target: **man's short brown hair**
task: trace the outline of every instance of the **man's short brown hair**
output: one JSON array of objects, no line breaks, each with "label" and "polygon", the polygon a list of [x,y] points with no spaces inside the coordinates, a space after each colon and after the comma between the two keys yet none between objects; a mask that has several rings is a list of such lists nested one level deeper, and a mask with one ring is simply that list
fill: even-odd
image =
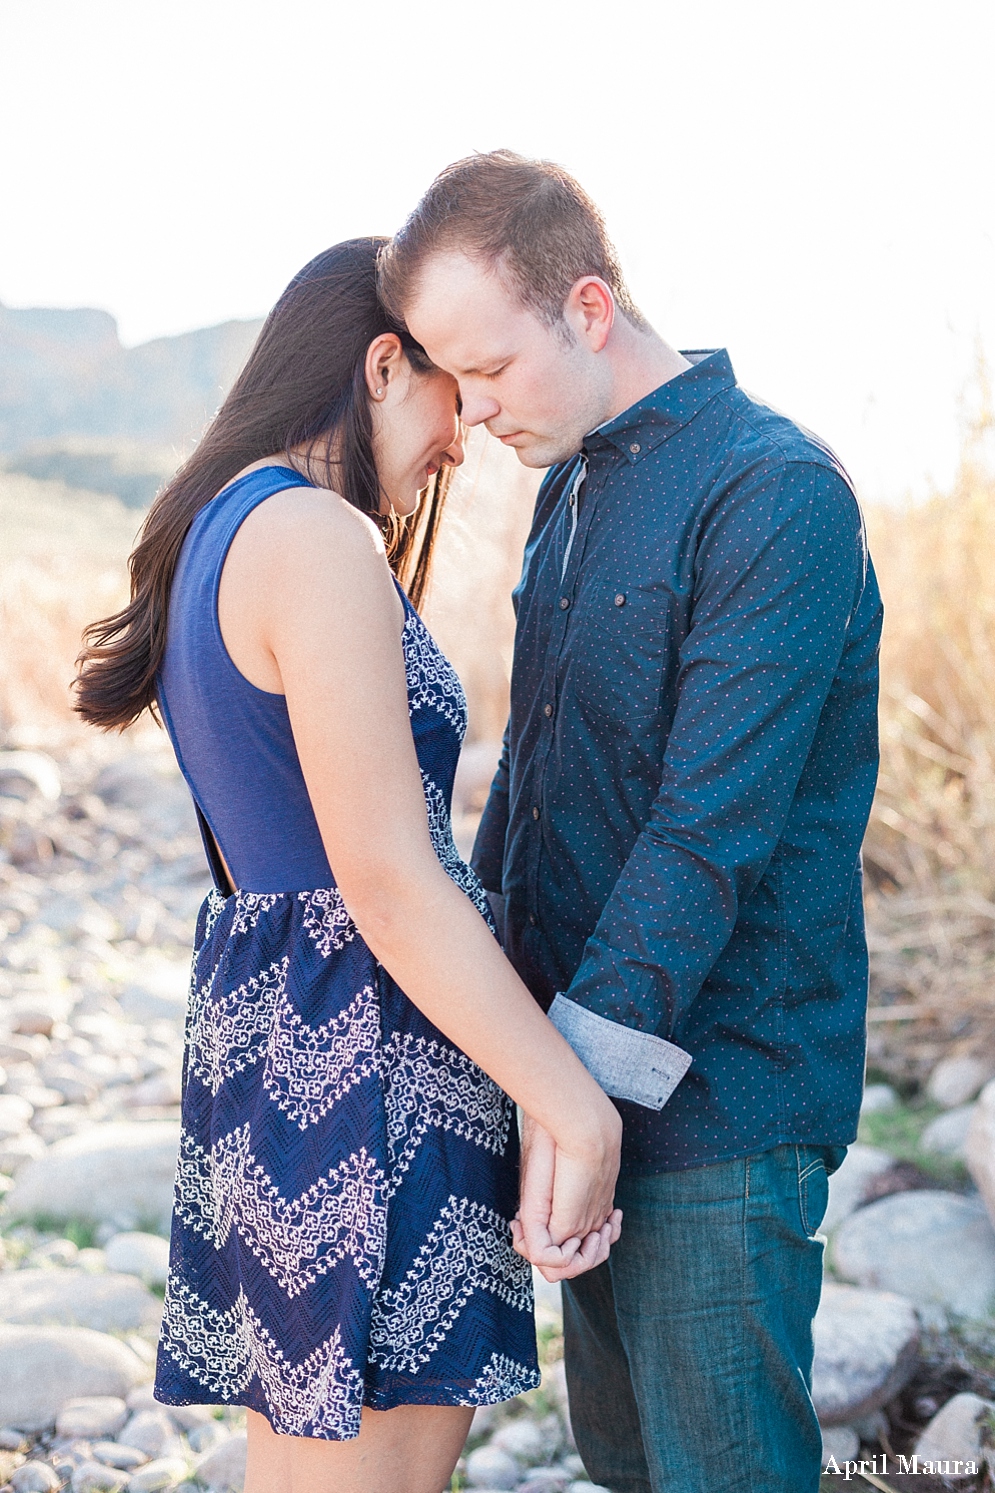
[{"label": "man's short brown hair", "polygon": [[431,254],[459,251],[505,273],[525,304],[551,327],[560,323],[566,298],[575,281],[589,274],[601,277],[612,290],[618,307],[635,326],[646,325],[625,284],[615,248],[607,233],[601,212],[571,175],[554,162],[526,158],[506,149],[473,155],[452,164],[440,173],[392,241],[380,252],[380,291],[387,308],[402,321],[420,270]]}]

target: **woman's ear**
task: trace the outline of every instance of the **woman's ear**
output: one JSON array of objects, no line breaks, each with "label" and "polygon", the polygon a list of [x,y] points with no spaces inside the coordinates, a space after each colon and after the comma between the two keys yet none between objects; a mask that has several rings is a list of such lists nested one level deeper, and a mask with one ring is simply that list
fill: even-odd
[{"label": "woman's ear", "polygon": [[383,333],[372,341],[367,351],[364,370],[367,386],[371,397],[379,402],[385,398],[390,381],[397,378],[403,358],[403,351],[399,337],[394,333]]}]

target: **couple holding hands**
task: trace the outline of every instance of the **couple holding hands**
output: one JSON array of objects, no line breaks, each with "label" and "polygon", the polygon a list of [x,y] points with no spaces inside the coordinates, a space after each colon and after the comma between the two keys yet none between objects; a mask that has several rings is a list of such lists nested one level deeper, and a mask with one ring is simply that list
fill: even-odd
[{"label": "couple holding hands", "polygon": [[[563,1282],[567,1381],[575,1440],[591,1478],[618,1493],[815,1493],[822,1445],[809,1391],[828,1176],[855,1135],[862,1083],[866,973],[859,852],[876,776],[876,686],[881,607],[847,473],[822,442],[740,389],[724,351],[678,353],[650,327],[631,299],[598,209],[562,168],[501,151],[462,160],[441,173],[395,238],[349,240],[316,257],[288,285],[202,442],[153,504],[132,557],[130,606],[89,628],[77,686],[79,713],[106,729],[158,711],[194,797],[216,882],[199,915],[188,1018],[181,1145],[156,1391],[161,1401],[248,1407],[247,1493],[441,1493],[478,1408],[538,1384],[530,1272]],[[418,616],[451,471],[462,461],[464,427],[482,424],[532,468],[545,468],[519,587],[509,730],[469,867],[453,844],[449,802],[467,715],[460,683]]]}]

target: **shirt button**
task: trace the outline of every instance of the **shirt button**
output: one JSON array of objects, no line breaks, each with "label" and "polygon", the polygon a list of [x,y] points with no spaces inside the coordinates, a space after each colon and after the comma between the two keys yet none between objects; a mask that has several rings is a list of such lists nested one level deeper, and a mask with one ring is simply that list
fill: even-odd
[{"label": "shirt button", "polygon": [[636,455],[641,451],[641,446],[639,442],[630,443],[629,449],[631,454]]},{"label": "shirt button", "polygon": [[534,806],[532,812],[532,816],[535,821],[538,821],[540,817],[540,810],[538,806]]},{"label": "shirt button", "polygon": [[544,713],[547,718],[551,718],[553,714],[554,709],[552,704],[548,703],[544,707]]},{"label": "shirt button", "polygon": [[535,914],[529,914],[528,921],[530,926],[535,927],[537,923],[537,919]]},{"label": "shirt button", "polygon": [[561,596],[559,600],[559,606],[561,610],[565,610],[569,608],[570,604],[569,598],[565,596]]},{"label": "shirt button", "polygon": [[614,603],[616,607],[622,607],[626,601],[626,595],[623,593],[617,593],[614,598]]}]

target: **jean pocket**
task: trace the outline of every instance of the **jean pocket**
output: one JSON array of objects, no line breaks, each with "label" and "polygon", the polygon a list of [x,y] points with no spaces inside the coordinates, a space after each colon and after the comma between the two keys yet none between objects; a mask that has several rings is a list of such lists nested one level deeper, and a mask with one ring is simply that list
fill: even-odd
[{"label": "jean pocket", "polygon": [[826,1158],[823,1148],[808,1146],[796,1146],[798,1170],[798,1187],[799,1209],[803,1230],[810,1239],[816,1235],[827,1210],[829,1177]]}]

